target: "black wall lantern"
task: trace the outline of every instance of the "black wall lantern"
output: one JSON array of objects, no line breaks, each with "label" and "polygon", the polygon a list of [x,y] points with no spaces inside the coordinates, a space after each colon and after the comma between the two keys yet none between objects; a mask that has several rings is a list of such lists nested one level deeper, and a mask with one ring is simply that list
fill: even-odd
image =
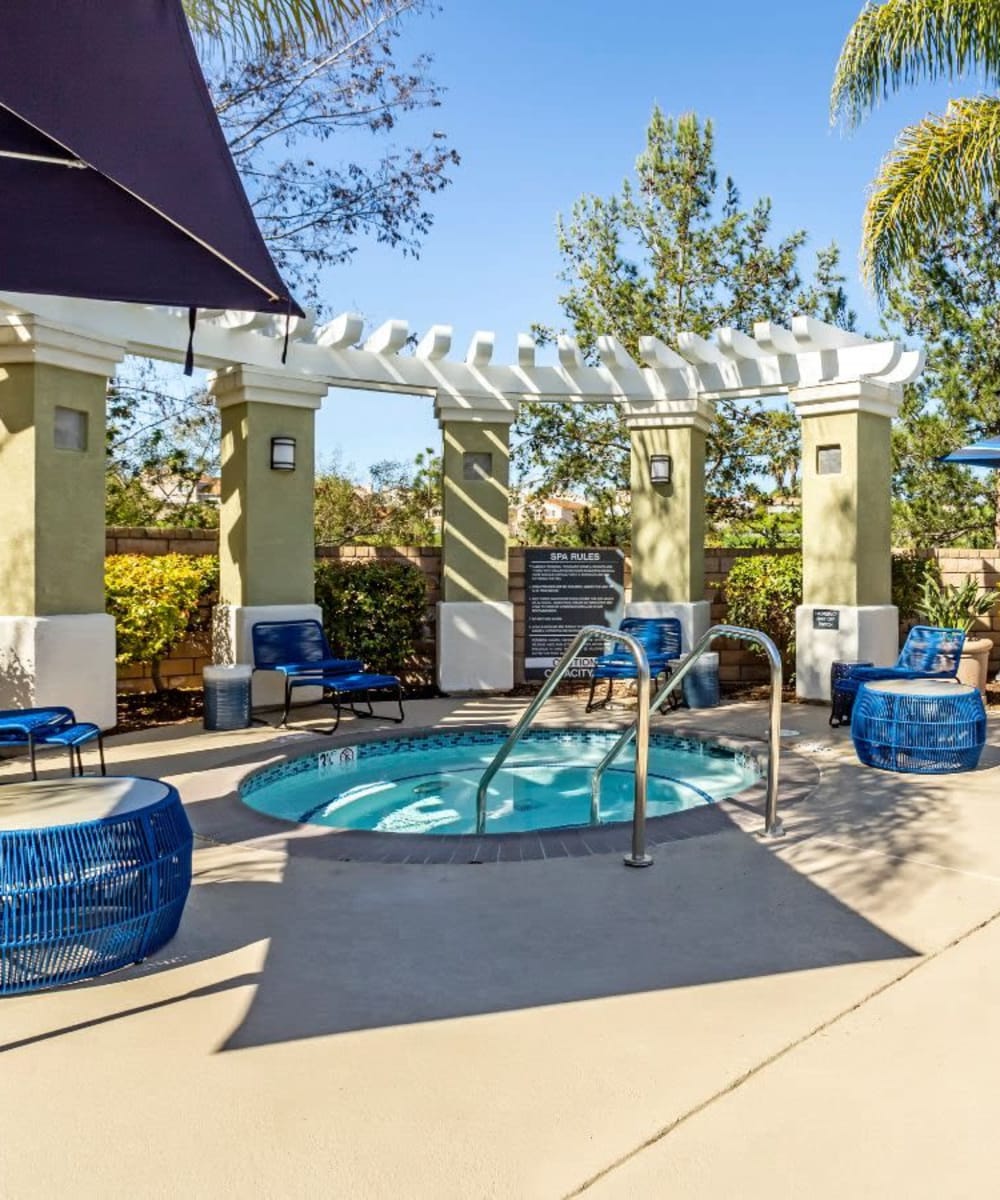
[{"label": "black wall lantern", "polygon": [[272,470],[292,471],[296,466],[296,440],[291,437],[272,437],[271,442],[271,450],[270,465]]},{"label": "black wall lantern", "polygon": [[664,484],[670,484],[672,480],[672,459],[670,455],[651,455],[649,462],[649,472],[650,482],[655,485]]}]

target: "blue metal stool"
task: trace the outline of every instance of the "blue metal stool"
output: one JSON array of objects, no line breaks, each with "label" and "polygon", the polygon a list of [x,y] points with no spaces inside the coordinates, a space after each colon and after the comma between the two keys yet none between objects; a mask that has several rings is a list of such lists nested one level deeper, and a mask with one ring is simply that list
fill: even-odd
[{"label": "blue metal stool", "polygon": [[36,733],[34,741],[36,746],[64,746],[69,752],[70,775],[78,774],[83,777],[84,771],[81,750],[83,745],[96,740],[97,744],[101,776],[107,775],[102,734],[100,729],[96,724],[85,722],[74,722]]},{"label": "blue metal stool", "polygon": [[978,764],[986,738],[986,715],[982,698],[977,688],[949,681],[923,680],[883,680],[861,683],[853,709],[851,733],[857,755],[865,765],[902,773],[936,774],[973,770]]},{"label": "blue metal stool", "polygon": [[142,960],[165,944],[176,932],[190,887],[192,831],[176,790],[158,780],[89,777],[81,779],[12,784],[0,789],[0,995],[37,990],[92,977]]},{"label": "blue metal stool", "polygon": [[874,665],[870,660],[861,661],[835,660],[831,665],[830,679],[831,711],[829,722],[830,726],[837,727],[850,723],[853,706],[859,684],[857,680],[851,678],[854,668],[870,667]]}]

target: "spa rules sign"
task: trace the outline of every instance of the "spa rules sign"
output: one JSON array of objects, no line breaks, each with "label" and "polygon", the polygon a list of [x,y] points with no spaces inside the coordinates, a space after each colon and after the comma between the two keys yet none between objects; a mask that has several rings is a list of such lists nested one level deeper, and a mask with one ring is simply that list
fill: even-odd
[{"label": "spa rules sign", "polygon": [[[526,629],[524,675],[527,681],[545,679],[580,628],[585,625],[603,625],[616,627],[622,615],[624,600],[624,557],[620,550],[570,550],[529,549],[525,551],[526,571]],[[590,678],[594,663],[594,654],[605,652],[597,642],[586,648],[591,657],[580,657],[568,673],[568,678]]]}]

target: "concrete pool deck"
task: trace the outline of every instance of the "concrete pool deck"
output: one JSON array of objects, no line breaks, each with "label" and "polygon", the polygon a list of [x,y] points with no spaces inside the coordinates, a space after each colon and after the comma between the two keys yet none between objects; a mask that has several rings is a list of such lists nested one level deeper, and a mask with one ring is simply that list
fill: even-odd
[{"label": "concrete pool deck", "polygon": [[[193,724],[107,739],[110,771],[161,777],[179,787],[196,833],[194,888],[177,938],[145,964],[76,987],[0,1000],[0,1075],[4,1093],[0,1188],[4,1200],[63,1194],[110,1197],[639,1197],[977,1197],[994,1191],[1000,1151],[995,1135],[1000,1035],[1000,721],[992,717],[981,768],[969,774],[922,778],[872,771],[857,763],[847,730],[829,730],[824,707],[784,706],[785,748],[798,776],[816,779],[785,809],[786,837],[763,841],[761,813],[733,808],[729,828],[657,847],[652,870],[628,871],[617,853],[519,863],[406,865],[334,861],[314,850],[323,832],[280,827],[245,838],[233,787],[249,765],[350,738],[374,723],[346,722],[336,740],[264,729],[209,735]],[[515,719],[523,699],[410,702],[408,726],[482,724]],[[664,716],[656,726],[763,737],[763,703]],[[610,723],[600,712],[585,719],[582,699],[554,700],[545,721]],[[25,775],[20,761],[0,766],[0,781]],[[63,774],[62,755],[45,769]]]}]

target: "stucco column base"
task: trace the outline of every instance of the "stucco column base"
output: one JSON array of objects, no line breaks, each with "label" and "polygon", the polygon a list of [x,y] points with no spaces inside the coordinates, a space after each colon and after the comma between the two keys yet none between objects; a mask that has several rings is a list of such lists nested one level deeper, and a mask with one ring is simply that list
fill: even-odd
[{"label": "stucco column base", "polygon": [[[798,699],[830,702],[830,666],[835,661],[868,661],[881,666],[894,664],[899,652],[898,611],[895,606],[852,606],[832,605],[803,605],[796,608],[796,691]],[[839,629],[813,629],[813,615],[817,608],[836,611],[839,615]]]},{"label": "stucco column base", "polygon": [[39,617],[0,616],[0,708],[44,707],[54,705],[71,707],[79,721],[93,723],[106,730],[117,724],[116,700],[115,622],[107,613],[83,613]]},{"label": "stucco column base", "polygon": [[626,605],[625,616],[630,617],[651,619],[672,617],[680,620],[682,636],[682,649],[685,653],[689,652],[697,641],[710,627],[711,619],[711,604],[707,601],[682,602],[660,601],[635,601]]},{"label": "stucco column base", "polygon": [[[218,664],[253,663],[252,627],[257,622],[305,619],[323,620],[320,607],[311,603],[286,605],[244,606],[220,604],[216,606],[213,619],[213,659]],[[256,672],[253,677],[251,699],[253,707],[281,706],[284,702],[284,679],[277,672]],[[294,694],[296,702],[317,703],[322,697],[322,688],[297,688]]]},{"label": "stucco column base", "polygon": [[439,602],[438,607],[437,672],[438,687],[445,694],[510,691],[513,687],[514,606],[507,601],[459,602]]}]

